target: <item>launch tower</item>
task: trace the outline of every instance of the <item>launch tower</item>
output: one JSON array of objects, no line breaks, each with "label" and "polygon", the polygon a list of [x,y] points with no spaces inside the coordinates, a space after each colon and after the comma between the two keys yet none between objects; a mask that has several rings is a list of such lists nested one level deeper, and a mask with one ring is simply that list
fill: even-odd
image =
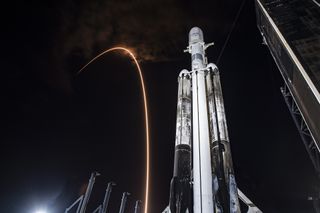
[{"label": "launch tower", "polygon": [[313,0],[293,0],[289,1],[283,0],[255,0],[257,21],[258,28],[263,38],[263,43],[267,45],[274,60],[284,80],[284,85],[281,89],[285,102],[301,137],[315,170],[318,179],[318,183],[314,188],[315,194],[308,198],[313,201],[316,212],[320,213],[320,128],[320,35],[320,18],[319,1]]}]

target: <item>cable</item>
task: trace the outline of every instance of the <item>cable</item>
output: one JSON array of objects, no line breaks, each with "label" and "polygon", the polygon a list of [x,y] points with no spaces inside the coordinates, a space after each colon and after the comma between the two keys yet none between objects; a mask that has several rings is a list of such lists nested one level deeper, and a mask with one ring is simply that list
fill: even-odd
[{"label": "cable", "polygon": [[246,0],[243,0],[241,4],[234,20],[232,24],[231,28],[227,37],[221,50],[216,62],[216,65],[218,65],[225,48],[226,48],[226,46],[234,29],[238,19],[244,6],[246,2]]}]

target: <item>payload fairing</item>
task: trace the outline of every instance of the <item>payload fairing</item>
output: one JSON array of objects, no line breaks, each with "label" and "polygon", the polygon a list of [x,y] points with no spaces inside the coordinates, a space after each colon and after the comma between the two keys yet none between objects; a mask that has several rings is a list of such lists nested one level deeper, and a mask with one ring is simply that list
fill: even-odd
[{"label": "payload fairing", "polygon": [[215,64],[207,62],[205,50],[214,43],[205,44],[202,31],[199,27],[193,27],[189,34],[189,45],[185,51],[191,53],[192,67],[192,71],[182,70],[178,79],[179,84],[178,95],[175,150],[173,178],[171,182],[169,206],[164,212],[179,213],[210,213],[221,212],[240,213],[237,189],[233,168],[224,106],[220,80],[219,71]]}]

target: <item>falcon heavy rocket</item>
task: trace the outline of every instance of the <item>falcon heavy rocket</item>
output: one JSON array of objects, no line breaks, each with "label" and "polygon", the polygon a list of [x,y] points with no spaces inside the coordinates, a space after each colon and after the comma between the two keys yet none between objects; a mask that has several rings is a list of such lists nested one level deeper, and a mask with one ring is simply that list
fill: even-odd
[{"label": "falcon heavy rocket", "polygon": [[197,27],[193,27],[189,34],[189,45],[185,51],[191,54],[192,67],[191,71],[186,70],[182,70],[178,78],[178,94],[175,147],[174,166],[173,177],[171,181],[169,207],[163,212],[178,213],[240,213],[237,188],[233,169],[230,146],[223,99],[220,81],[219,71],[216,65],[212,63],[207,63],[205,50],[214,43],[205,44],[202,30]]}]

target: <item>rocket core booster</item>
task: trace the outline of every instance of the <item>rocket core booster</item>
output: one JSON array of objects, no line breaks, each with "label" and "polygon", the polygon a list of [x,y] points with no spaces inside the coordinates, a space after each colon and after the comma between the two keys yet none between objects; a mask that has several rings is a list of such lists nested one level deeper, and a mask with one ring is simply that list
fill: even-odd
[{"label": "rocket core booster", "polygon": [[179,85],[178,95],[175,152],[173,177],[171,183],[169,207],[163,212],[180,213],[188,213],[192,212],[197,213],[240,213],[240,208],[238,200],[237,188],[233,170],[229,140],[219,73],[218,69],[214,63],[207,64],[205,50],[214,43],[205,44],[202,30],[197,27],[193,27],[189,34],[189,45],[185,51],[191,53],[191,71],[186,70],[182,70],[177,81]]}]

